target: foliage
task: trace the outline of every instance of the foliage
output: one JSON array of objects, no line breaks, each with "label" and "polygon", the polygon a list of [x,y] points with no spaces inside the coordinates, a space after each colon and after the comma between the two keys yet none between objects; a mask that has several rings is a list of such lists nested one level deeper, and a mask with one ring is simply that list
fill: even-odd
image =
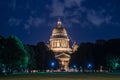
[{"label": "foliage", "polygon": [[5,40],[4,49],[3,47],[2,52],[0,56],[1,56],[1,63],[5,65],[6,69],[7,70],[11,72],[11,71],[25,69],[27,67],[28,59],[27,55],[26,54],[26,50],[25,50],[23,45],[21,41],[16,37],[14,36],[10,36],[9,38]]},{"label": "foliage", "polygon": [[102,69],[106,69],[110,68],[111,69],[115,69],[119,67],[120,67],[119,63],[120,65],[120,39],[112,39],[107,41],[103,40],[97,40],[96,43],[81,43],[79,47],[78,46],[78,50],[71,55],[70,64],[70,66],[74,65],[75,63],[79,69],[79,67],[85,68],[86,68],[86,67],[88,63],[92,63],[94,67],[95,70],[100,70],[100,66],[103,66]]},{"label": "foliage", "polygon": [[119,56],[109,55],[108,57],[107,55],[106,62],[107,60],[107,65],[109,68],[114,70],[118,68],[119,65],[120,67],[120,62],[119,64],[120,60],[120,57]]},{"label": "foliage", "polygon": [[35,54],[36,58],[35,56],[36,60],[36,65],[37,69],[42,70],[50,69],[50,65],[51,61],[56,61],[55,58],[54,53],[50,50],[49,49],[44,42],[39,42],[36,47],[35,51],[36,55]]},{"label": "foliage", "polygon": [[34,46],[29,45],[25,45],[25,48],[27,52],[28,60],[28,64],[27,69],[30,71],[36,69],[35,59],[35,55]]},{"label": "foliage", "polygon": [[79,68],[80,68],[81,65],[83,69],[84,68],[87,68],[87,64],[90,62],[91,63],[93,63],[93,44],[91,43],[81,43],[81,44],[78,48],[78,50],[71,55],[70,64],[70,66],[76,65],[78,69]]},{"label": "foliage", "polygon": [[[5,65],[1,67],[0,68],[1,69],[5,69],[11,72],[12,71],[16,70],[19,71],[24,71],[22,70],[27,69],[30,71],[34,69],[42,70],[42,71],[47,69],[57,69],[59,67],[58,64],[58,60],[55,59],[55,57],[54,52],[50,50],[44,42],[40,42],[36,45],[23,45],[21,41],[16,37],[15,36],[11,36],[8,38],[7,39],[1,36],[0,37],[0,65]],[[72,54],[71,53],[71,57],[69,65],[71,68],[74,64],[76,67],[76,68],[80,68],[87,69],[88,64],[92,64],[92,67],[97,70],[100,69],[100,66],[103,66],[103,69],[108,69],[108,68],[116,70],[119,66],[120,67],[120,47],[120,39],[112,39],[107,41],[103,40],[97,40],[96,43],[81,43],[76,51]],[[53,65],[51,68],[51,62],[54,62],[55,64],[54,68],[53,67]]]}]

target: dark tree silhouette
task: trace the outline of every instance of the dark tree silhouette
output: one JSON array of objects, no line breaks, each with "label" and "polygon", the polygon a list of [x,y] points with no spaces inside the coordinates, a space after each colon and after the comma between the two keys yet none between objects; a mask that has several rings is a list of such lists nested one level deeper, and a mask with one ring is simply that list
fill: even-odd
[{"label": "dark tree silhouette", "polygon": [[[113,69],[113,64],[115,69],[119,68],[120,66],[120,39],[112,39],[107,41],[103,40],[97,40],[96,43],[81,43],[80,46],[79,46],[77,51],[71,55],[70,64],[70,66],[74,65],[75,63],[79,69],[79,65],[80,67],[81,65],[84,70],[86,68],[88,63],[92,63],[94,69],[96,70],[100,70],[100,66],[102,66],[102,69]],[[115,67],[116,65],[116,68]]]},{"label": "dark tree silhouette", "polygon": [[36,54],[36,61],[37,69],[40,70],[44,70],[52,68],[51,67],[50,65],[51,61],[56,61],[55,58],[54,53],[50,50],[49,49],[45,43],[43,42],[39,42],[37,45],[35,50]]},{"label": "dark tree silhouette", "polygon": [[77,68],[83,67],[81,68],[86,69],[87,68],[87,64],[91,63],[92,65],[94,63],[93,58],[93,52],[92,54],[94,45],[91,43],[81,43],[80,46],[79,46],[77,51],[71,55],[70,64],[70,66],[75,65],[77,66]]},{"label": "dark tree silhouette", "polygon": [[4,64],[6,68],[7,71],[11,72],[15,70],[18,70],[19,71],[24,69],[27,68],[28,58],[26,54],[26,50],[25,50],[23,45],[21,41],[16,37],[15,36],[11,36],[7,39],[6,40],[5,45],[0,56],[1,56],[1,60],[2,64]]},{"label": "dark tree silhouette", "polygon": [[34,47],[36,47],[28,44],[24,46],[26,47],[25,48],[27,52],[28,60],[28,64],[27,68],[30,73],[32,71],[30,70],[35,70],[36,68],[35,58],[35,54]]}]

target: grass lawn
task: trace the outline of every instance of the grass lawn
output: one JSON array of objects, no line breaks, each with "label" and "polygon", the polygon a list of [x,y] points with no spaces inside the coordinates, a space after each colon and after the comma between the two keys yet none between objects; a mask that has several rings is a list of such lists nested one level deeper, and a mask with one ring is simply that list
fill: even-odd
[{"label": "grass lawn", "polygon": [[120,74],[118,73],[68,73],[62,72],[64,73],[39,73],[25,74],[20,74],[8,75],[2,76],[1,74],[0,79],[1,80],[120,80]]}]

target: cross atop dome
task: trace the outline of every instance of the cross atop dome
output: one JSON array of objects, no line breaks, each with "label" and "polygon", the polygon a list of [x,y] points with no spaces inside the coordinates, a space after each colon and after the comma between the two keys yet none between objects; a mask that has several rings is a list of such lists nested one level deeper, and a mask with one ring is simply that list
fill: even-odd
[{"label": "cross atop dome", "polygon": [[62,22],[61,21],[59,17],[57,24],[59,28],[60,27],[61,27]]}]

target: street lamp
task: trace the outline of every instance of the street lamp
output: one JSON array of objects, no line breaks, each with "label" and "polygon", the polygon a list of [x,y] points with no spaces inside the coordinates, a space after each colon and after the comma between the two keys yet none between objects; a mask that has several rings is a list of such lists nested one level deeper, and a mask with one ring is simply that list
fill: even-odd
[{"label": "street lamp", "polygon": [[88,64],[87,66],[89,69],[92,68],[92,64]]},{"label": "street lamp", "polygon": [[52,70],[55,69],[55,62],[53,60],[50,64],[50,66]]},{"label": "street lamp", "polygon": [[51,67],[54,67],[55,65],[55,63],[53,62],[51,62]]},{"label": "street lamp", "polygon": [[87,66],[88,70],[86,71],[91,72],[92,71],[93,65],[89,63]]},{"label": "street lamp", "polygon": [[73,68],[76,68],[76,65],[73,65]]}]

